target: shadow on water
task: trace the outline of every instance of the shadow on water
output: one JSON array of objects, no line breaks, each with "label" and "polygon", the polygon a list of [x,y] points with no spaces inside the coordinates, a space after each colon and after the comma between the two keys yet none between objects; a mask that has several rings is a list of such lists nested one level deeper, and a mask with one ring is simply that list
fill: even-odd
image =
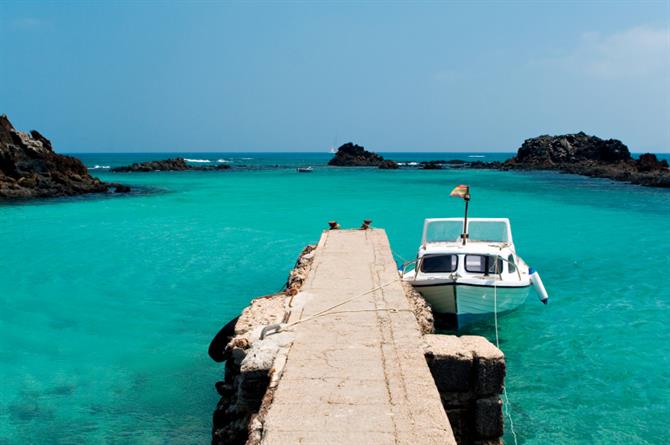
[{"label": "shadow on water", "polygon": [[[476,335],[485,337],[490,341],[495,343],[496,337],[495,319],[493,314],[479,315],[468,317],[458,317],[453,314],[434,314],[435,329],[436,334],[464,336],[465,335]],[[512,311],[498,314],[498,321],[511,313]]]}]

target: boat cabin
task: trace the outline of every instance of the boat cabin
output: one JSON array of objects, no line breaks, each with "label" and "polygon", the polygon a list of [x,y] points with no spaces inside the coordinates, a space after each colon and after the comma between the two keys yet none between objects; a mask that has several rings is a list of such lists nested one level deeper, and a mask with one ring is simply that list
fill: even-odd
[{"label": "boat cabin", "polygon": [[457,272],[462,275],[481,275],[485,276],[490,275],[513,274],[517,273],[516,261],[514,255],[510,252],[507,258],[503,259],[501,256],[478,253],[432,253],[424,254],[418,261],[418,271],[427,274],[441,274]]},{"label": "boat cabin", "polygon": [[[517,258],[514,247],[509,220],[505,218],[468,218],[465,232],[463,226],[464,218],[434,218],[425,220],[421,246],[419,250],[416,265],[416,273],[427,274],[448,274],[457,273],[461,276],[481,276],[498,275],[502,277],[506,275],[518,275],[518,265],[521,260]],[[464,243],[462,233],[467,234]]]}]

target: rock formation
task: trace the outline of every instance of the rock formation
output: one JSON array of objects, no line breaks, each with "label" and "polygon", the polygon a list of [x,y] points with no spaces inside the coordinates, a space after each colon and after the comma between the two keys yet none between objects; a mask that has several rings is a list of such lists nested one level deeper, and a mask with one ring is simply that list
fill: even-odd
[{"label": "rock formation", "polygon": [[339,147],[336,154],[328,163],[328,165],[335,166],[362,167],[360,166],[379,166],[385,161],[383,157],[375,153],[367,151],[364,147],[349,142]]},{"label": "rock formation", "polygon": [[222,170],[226,170],[230,168],[230,166],[223,164],[215,166],[195,166],[188,164],[184,158],[179,157],[164,160],[141,162],[143,163],[133,163],[132,165],[112,168],[110,172],[144,172],[167,171],[181,171],[194,170],[199,171]]},{"label": "rock formation", "polygon": [[119,184],[102,182],[97,178],[91,176],[81,161],[73,157],[58,154],[54,152],[50,141],[37,131],[33,129],[30,134],[18,131],[13,126],[5,114],[0,116],[0,198],[9,199],[41,198],[46,197],[69,196],[91,193],[102,193],[112,190],[120,193],[130,191],[129,187]]},{"label": "rock formation", "polygon": [[379,165],[380,170],[381,169],[399,169],[399,165],[394,161],[390,160],[383,160]]},{"label": "rock formation", "polygon": [[638,160],[633,159],[627,146],[620,141],[614,139],[604,140],[581,132],[576,134],[553,136],[544,135],[526,140],[519,149],[516,156],[503,164],[500,168],[505,169],[539,169],[558,170],[563,172],[630,182],[634,184],[659,187],[670,187],[670,172],[667,161],[663,160],[659,161],[654,154],[646,153],[640,156]]},{"label": "rock formation", "polygon": [[419,168],[426,170],[437,170],[442,169],[445,162],[441,161],[425,161],[427,162],[422,162],[420,163],[421,167]]},{"label": "rock formation", "polygon": [[607,163],[630,160],[631,156],[627,146],[620,141],[613,139],[605,140],[579,132],[580,133],[556,136],[545,135],[525,140],[515,156],[510,162],[521,164],[527,167],[543,168],[550,168],[564,164],[571,164],[589,161]]}]

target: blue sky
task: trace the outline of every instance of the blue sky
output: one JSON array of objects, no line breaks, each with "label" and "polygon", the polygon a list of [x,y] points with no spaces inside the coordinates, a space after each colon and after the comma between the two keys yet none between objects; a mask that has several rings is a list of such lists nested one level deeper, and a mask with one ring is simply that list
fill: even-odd
[{"label": "blue sky", "polygon": [[325,151],[334,144],[354,141],[376,151],[514,151],[529,136],[581,131],[607,138],[619,138],[634,151],[670,152],[670,0],[651,2],[396,2],[290,2],[200,3],[148,2],[4,2],[0,0],[0,112],[7,113],[19,130],[38,129],[53,140],[57,151],[84,152],[133,151]]}]

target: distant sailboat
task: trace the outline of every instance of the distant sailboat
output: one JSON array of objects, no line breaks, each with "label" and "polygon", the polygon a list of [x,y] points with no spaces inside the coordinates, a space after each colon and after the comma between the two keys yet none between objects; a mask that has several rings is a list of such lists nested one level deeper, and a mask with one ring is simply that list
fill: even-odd
[{"label": "distant sailboat", "polygon": [[336,135],[333,142],[334,142],[331,146],[329,150],[329,153],[334,154],[337,152],[337,149],[335,148],[338,144],[338,139],[337,135]]}]

